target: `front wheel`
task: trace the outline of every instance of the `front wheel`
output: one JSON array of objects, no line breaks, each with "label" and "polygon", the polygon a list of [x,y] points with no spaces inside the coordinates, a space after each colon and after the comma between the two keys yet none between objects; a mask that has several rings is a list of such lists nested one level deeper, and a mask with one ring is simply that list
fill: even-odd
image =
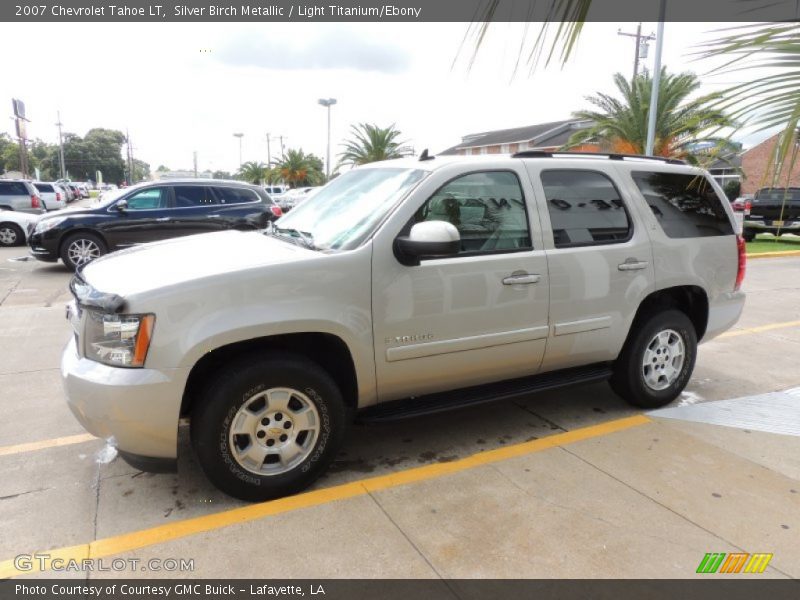
[{"label": "front wheel", "polygon": [[301,357],[267,355],[252,358],[224,367],[191,415],[191,441],[202,468],[212,483],[227,494],[246,501],[261,501],[298,492],[309,486],[323,473],[338,451],[346,431],[347,413],[340,391],[328,373],[316,364]]},{"label": "front wheel", "polygon": [[95,259],[107,253],[107,248],[103,240],[96,235],[86,232],[71,235],[63,242],[60,254],[62,260],[67,267],[74,271]]},{"label": "front wheel", "polygon": [[696,332],[691,321],[683,312],[673,309],[667,309],[653,314],[634,325],[637,329],[632,333],[616,362],[610,384],[613,390],[632,405],[645,408],[657,408],[668,404],[682,392],[692,374],[696,358],[697,346]]}]

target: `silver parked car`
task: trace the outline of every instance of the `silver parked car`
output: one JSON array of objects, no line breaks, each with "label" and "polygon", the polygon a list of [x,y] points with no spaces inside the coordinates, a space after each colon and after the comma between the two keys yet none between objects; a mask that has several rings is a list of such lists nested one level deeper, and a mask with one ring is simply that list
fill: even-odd
[{"label": "silver parked car", "polygon": [[45,209],[48,211],[57,210],[65,207],[67,202],[65,190],[58,184],[54,182],[32,182],[39,193]]},{"label": "silver parked car", "polygon": [[177,463],[179,418],[190,418],[192,444],[204,471],[217,487],[238,498],[260,500],[297,492],[319,478],[336,454],[352,419],[382,421],[446,410],[571,384],[607,380],[618,395],[636,407],[655,408],[674,401],[692,375],[699,342],[714,338],[737,322],[743,307],[744,241],[734,233],[732,209],[707,172],[673,161],[614,155],[568,156],[524,151],[513,156],[427,157],[369,164],[342,174],[264,233],[224,231],[150,244],[97,259],[76,275],[71,285],[75,300],[67,310],[75,332],[63,354],[61,371],[72,412],[92,434],[115,439],[122,457],[142,470],[169,470]]},{"label": "silver parked car", "polygon": [[0,180],[0,210],[11,210],[37,214],[44,212],[44,206],[39,192],[30,182],[22,180]]}]

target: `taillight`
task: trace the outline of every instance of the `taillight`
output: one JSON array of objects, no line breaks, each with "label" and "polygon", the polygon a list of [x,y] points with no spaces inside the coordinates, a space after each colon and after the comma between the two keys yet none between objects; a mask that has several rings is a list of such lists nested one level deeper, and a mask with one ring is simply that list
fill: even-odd
[{"label": "taillight", "polygon": [[746,200],[745,203],[744,212],[745,216],[746,216],[750,215],[752,204],[751,200]]},{"label": "taillight", "polygon": [[61,200],[61,196],[60,192],[56,192],[56,202],[60,202]]},{"label": "taillight", "polygon": [[34,209],[39,209],[40,207],[40,202],[39,198],[35,195],[31,195],[31,207]]},{"label": "taillight", "polygon": [[273,215],[277,217],[282,217],[283,213],[282,209],[278,206],[273,204],[270,208]]},{"label": "taillight", "polygon": [[734,289],[734,291],[739,291],[745,276],[746,266],[746,247],[744,238],[740,234],[737,238],[738,264],[737,274]]}]

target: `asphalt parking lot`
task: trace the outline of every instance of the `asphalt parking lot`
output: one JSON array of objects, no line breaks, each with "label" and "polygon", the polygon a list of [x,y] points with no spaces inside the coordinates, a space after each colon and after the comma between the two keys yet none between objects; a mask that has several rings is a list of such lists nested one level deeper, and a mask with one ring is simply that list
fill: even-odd
[{"label": "asphalt parking lot", "polygon": [[178,475],[146,475],[124,464],[105,443],[84,433],[63,402],[59,378],[59,355],[71,332],[64,316],[69,274],[63,266],[13,259],[26,256],[26,247],[0,249],[0,565],[0,578],[18,575],[13,557],[41,551],[64,558],[192,559],[193,572],[142,571],[140,564],[101,573],[67,572],[70,577],[163,576],[291,578],[359,577],[691,577],[708,552],[754,552],[774,554],[762,577],[800,577],[800,454],[799,395],[759,396],[800,387],[800,257],[750,260],[745,287],[749,298],[737,328],[702,346],[694,376],[671,412],[644,414],[629,407],[601,383],[386,425],[356,426],[330,472],[307,494],[250,506],[222,495],[206,481],[193,458],[183,428]]}]

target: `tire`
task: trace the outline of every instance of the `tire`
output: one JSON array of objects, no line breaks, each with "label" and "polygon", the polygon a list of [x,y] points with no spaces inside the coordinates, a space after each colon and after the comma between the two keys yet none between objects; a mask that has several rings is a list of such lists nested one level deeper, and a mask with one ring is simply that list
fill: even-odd
[{"label": "tire", "polygon": [[755,240],[756,235],[755,231],[746,229],[744,229],[743,232],[743,239],[747,242],[751,242]]},{"label": "tire", "polygon": [[22,244],[25,240],[25,232],[15,223],[6,222],[4,223],[0,223],[0,246],[4,246],[8,247]]},{"label": "tire", "polygon": [[199,404],[192,410],[190,432],[192,446],[207,477],[217,488],[232,496],[245,501],[262,501],[299,492],[314,482],[326,469],[335,456],[344,438],[349,418],[340,390],[326,371],[313,362],[299,356],[267,354],[246,359],[222,368],[214,382],[199,400]]},{"label": "tire", "polygon": [[[632,332],[614,366],[613,374],[609,382],[615,392],[633,406],[651,409],[665,406],[675,399],[684,389],[694,369],[697,351],[697,338],[693,324],[684,312],[673,309],[664,309],[653,313],[634,323],[636,330]],[[682,348],[681,361],[677,353]],[[655,339],[660,334],[660,340]]]},{"label": "tire", "polygon": [[[60,256],[65,265],[73,271],[99,257],[105,255],[108,251],[106,244],[99,236],[88,232],[82,232],[68,236],[61,245]],[[84,257],[80,256],[79,252],[84,252]]]}]

